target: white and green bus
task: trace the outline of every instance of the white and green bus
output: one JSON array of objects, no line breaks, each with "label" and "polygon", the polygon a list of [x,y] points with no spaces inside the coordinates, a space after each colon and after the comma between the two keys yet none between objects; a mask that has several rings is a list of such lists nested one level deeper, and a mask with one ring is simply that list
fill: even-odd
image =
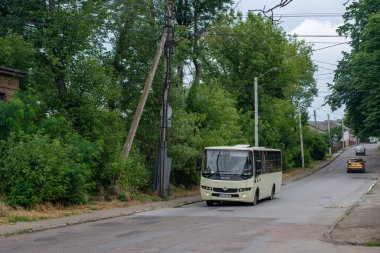
[{"label": "white and green bus", "polygon": [[277,149],[272,149],[261,147],[249,147],[249,145],[235,145],[237,146],[209,147],[205,148],[203,159],[199,159],[197,165],[199,170],[201,170],[201,198],[206,201],[207,205],[211,207],[214,203],[229,202],[244,202],[256,205],[259,200],[266,198],[273,199],[273,196],[280,191],[282,182],[282,164],[281,151]]}]

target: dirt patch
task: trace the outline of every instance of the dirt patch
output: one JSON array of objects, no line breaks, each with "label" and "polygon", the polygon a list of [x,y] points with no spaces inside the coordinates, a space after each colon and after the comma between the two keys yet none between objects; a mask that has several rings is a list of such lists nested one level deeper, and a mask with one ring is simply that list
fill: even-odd
[{"label": "dirt patch", "polygon": [[289,171],[283,173],[282,181],[283,179],[283,181],[287,181],[293,178],[306,170],[307,170],[307,168],[303,169],[305,168],[297,168],[293,169]]}]

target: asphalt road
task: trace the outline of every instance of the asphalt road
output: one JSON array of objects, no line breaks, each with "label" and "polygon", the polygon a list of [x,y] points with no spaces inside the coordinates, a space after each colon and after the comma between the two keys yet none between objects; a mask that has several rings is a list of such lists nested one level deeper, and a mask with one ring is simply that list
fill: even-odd
[{"label": "asphalt road", "polygon": [[223,253],[236,252],[258,252],[262,253],[277,252],[290,253],[305,252],[312,253],[317,252],[330,253],[379,252],[379,248],[369,248],[347,245],[336,245],[324,239],[323,234],[328,231],[331,225],[345,213],[348,208],[361,198],[375,181],[380,167],[380,161],[375,152],[377,145],[367,145],[367,156],[365,156],[367,170],[365,174],[356,173],[346,174],[346,161],[356,153],[352,148],[347,150],[328,166],[308,177],[293,183],[284,186],[274,200],[262,201],[256,206],[252,206],[233,204],[209,207],[203,202],[176,208],[167,208],[114,219],[51,230],[30,234],[18,235],[0,239],[0,253],[33,252],[39,253],[48,252],[121,252],[126,253],[149,252],[160,252],[164,253],[177,252],[219,252]]}]

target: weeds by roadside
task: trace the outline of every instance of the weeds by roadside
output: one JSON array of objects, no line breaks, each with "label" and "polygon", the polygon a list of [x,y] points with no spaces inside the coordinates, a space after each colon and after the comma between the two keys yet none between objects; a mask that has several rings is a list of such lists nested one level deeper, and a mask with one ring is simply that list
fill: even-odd
[{"label": "weeds by roadside", "polygon": [[9,206],[2,202],[0,202],[0,217],[6,217],[8,215],[11,208]]},{"label": "weeds by roadside", "polygon": [[370,241],[365,243],[364,242],[363,246],[370,247],[380,247],[380,242]]},{"label": "weeds by roadside", "polygon": [[102,200],[88,200],[86,204],[80,205],[75,205],[67,206],[59,204],[43,203],[34,205],[30,208],[17,207],[13,208],[0,201],[0,225],[5,224],[14,224],[18,222],[30,222],[45,219],[61,217],[75,215],[83,213],[88,213],[104,209],[137,205],[144,203],[161,201],[163,200],[167,200],[178,197],[183,197],[198,194],[199,188],[196,186],[190,189],[186,189],[183,187],[177,187],[171,186],[170,193],[170,197],[166,198],[161,198],[153,191],[143,193],[141,192],[135,192],[127,194],[119,194],[118,198],[110,200],[106,198],[102,198]]},{"label": "weeds by roadside", "polygon": [[36,217],[20,216],[11,216],[7,218],[8,222],[13,224],[19,222],[29,222],[38,220],[43,219],[45,219],[45,217]]}]

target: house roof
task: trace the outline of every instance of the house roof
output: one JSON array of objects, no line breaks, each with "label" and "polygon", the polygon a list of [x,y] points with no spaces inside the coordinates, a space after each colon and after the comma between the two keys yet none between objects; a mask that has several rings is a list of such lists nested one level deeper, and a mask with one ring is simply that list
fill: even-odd
[{"label": "house roof", "polygon": [[0,68],[0,74],[11,76],[19,77],[23,78],[24,76],[25,78],[26,72],[19,70],[9,68],[1,67]]},{"label": "house roof", "polygon": [[[328,121],[326,120],[324,121],[315,121],[317,122],[312,121],[308,121],[308,124],[310,127],[319,131],[327,132],[328,130]],[[330,129],[333,128],[337,127],[341,127],[341,123],[335,120],[330,120]],[[344,129],[347,130],[352,130],[349,128],[344,126]]]}]

